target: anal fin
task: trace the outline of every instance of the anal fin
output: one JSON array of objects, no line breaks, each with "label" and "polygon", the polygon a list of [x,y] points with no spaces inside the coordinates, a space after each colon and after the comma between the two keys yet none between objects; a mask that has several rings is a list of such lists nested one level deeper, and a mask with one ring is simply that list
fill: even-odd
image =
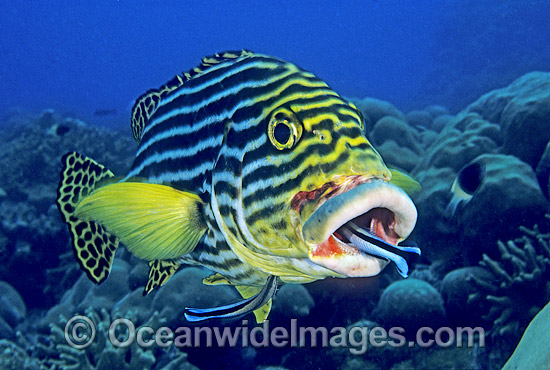
[{"label": "anal fin", "polygon": [[[272,299],[268,299],[267,303],[253,311],[255,316],[257,324],[263,323],[267,318],[270,312],[272,304]],[[262,287],[248,286],[234,286],[244,299],[249,298],[257,294],[261,291]]]},{"label": "anal fin", "polygon": [[149,263],[150,268],[148,280],[143,292],[144,296],[150,293],[154,289],[165,284],[174,274],[180,265],[179,263],[171,261],[163,260],[154,260]]}]

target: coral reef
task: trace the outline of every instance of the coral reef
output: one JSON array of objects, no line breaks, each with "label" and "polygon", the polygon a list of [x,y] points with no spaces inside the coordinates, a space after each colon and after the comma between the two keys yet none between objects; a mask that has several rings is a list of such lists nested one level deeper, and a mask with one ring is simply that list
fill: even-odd
[{"label": "coral reef", "polygon": [[315,305],[314,301],[307,289],[303,285],[291,284],[284,284],[279,290],[273,302],[273,310],[279,317],[288,319],[305,317],[309,315],[311,310]]},{"label": "coral reef", "polygon": [[[115,346],[109,338],[111,324],[116,318],[121,317],[128,319],[133,322],[137,322],[137,315],[135,310],[128,311],[122,316],[113,317],[104,309],[98,312],[88,308],[85,312],[87,317],[91,319],[96,329],[95,337],[90,346],[82,349],[72,347],[67,344],[65,330],[56,324],[50,324],[51,332],[47,345],[38,345],[35,351],[35,357],[42,358],[45,366],[62,370],[78,369],[95,370],[126,369],[161,369],[170,370],[175,369],[192,370],[197,368],[187,362],[187,354],[179,351],[167,352],[156,352],[148,348],[143,348],[134,341],[130,346]],[[142,325],[157,329],[165,323],[159,316],[157,311]],[[118,331],[114,333],[118,341],[123,342],[128,338],[129,333],[122,325],[117,327]],[[159,360],[160,356],[171,356],[168,362]],[[162,367],[156,366],[162,363]],[[67,322],[65,318],[61,320]]]},{"label": "coral reef", "polygon": [[[423,110],[414,110],[406,113],[406,119],[408,123],[415,127],[420,127],[418,128],[426,129],[432,127],[434,119],[433,113]],[[439,115],[437,106],[433,111],[434,113]],[[446,111],[442,106],[441,108]]]},{"label": "coral reef", "polygon": [[520,77],[505,88],[492,91],[484,95],[468,107],[466,111],[476,112],[489,121],[498,123],[501,127],[503,132],[503,153],[514,155],[531,166],[535,168],[544,151],[546,145],[550,139],[550,131],[547,124],[550,120],[550,72],[533,72]]},{"label": "coral reef", "polygon": [[[7,164],[0,167],[0,187],[4,195],[0,199],[0,238],[3,255],[7,257],[0,272],[0,279],[4,280],[16,288],[30,307],[51,305],[58,297],[59,292],[58,279],[51,283],[58,288],[45,291],[43,282],[47,280],[46,270],[60,266],[58,256],[69,250],[68,235],[62,224],[55,205],[56,190],[61,167],[60,158],[66,152],[76,150],[93,157],[119,174],[126,172],[136,147],[129,134],[122,135],[118,133],[88,126],[76,119],[62,117],[50,109],[37,116],[22,113],[11,116],[6,124],[10,129],[7,134],[7,140],[0,142],[0,162]],[[18,279],[23,274],[26,279]]]},{"label": "coral reef", "polygon": [[27,351],[17,344],[9,340],[2,339],[0,342],[0,368],[4,370],[45,370],[50,369],[43,365],[37,358],[33,358]]},{"label": "coral reef", "polygon": [[[510,239],[519,235],[519,225],[533,225],[542,217],[548,204],[536,179],[533,169],[523,162],[513,156],[498,154],[484,154],[469,162],[482,162],[486,166],[486,171],[483,181],[473,197],[467,204],[460,204],[453,216],[444,211],[451,197],[450,189],[456,175],[453,169],[447,167],[439,169],[431,168],[421,171],[415,176],[424,188],[415,198],[419,213],[419,217],[415,236],[419,245],[424,246],[425,254],[432,262],[440,258],[449,259],[460,259],[459,263],[467,266],[475,264],[484,252],[494,257],[497,253],[495,239]],[[444,244],[439,241],[446,240]]]},{"label": "coral reef", "polygon": [[484,254],[480,264],[494,275],[496,280],[488,281],[472,274],[471,280],[477,287],[478,291],[469,295],[468,304],[489,304],[489,311],[483,318],[492,325],[488,333],[493,350],[489,356],[491,363],[501,365],[510,354],[517,344],[520,335],[531,320],[550,299],[550,232],[541,232],[537,224],[532,228],[520,227],[525,236],[504,243],[499,241],[498,246],[502,256],[497,260]]},{"label": "coral reef", "polygon": [[241,299],[235,289],[225,285],[211,286],[202,285],[202,279],[210,274],[204,269],[194,267],[182,268],[162,287],[155,290],[144,298],[142,292],[147,279],[141,280],[141,285],[131,290],[129,284],[130,264],[117,256],[108,279],[102,285],[94,285],[83,273],[71,289],[64,294],[59,303],[50,309],[42,322],[42,328],[53,322],[60,324],[59,316],[70,317],[75,314],[90,309],[100,310],[105,308],[113,315],[119,315],[129,310],[135,310],[137,323],[142,323],[157,311],[166,320],[169,325],[183,324],[183,308],[188,306],[195,307],[212,307],[232,302]]},{"label": "coral reef", "polygon": [[392,104],[386,101],[374,98],[367,97],[362,99],[349,99],[362,111],[365,122],[366,131],[370,131],[378,121],[380,119],[384,117],[389,116],[394,117],[401,120],[405,120],[404,114],[400,111]]},{"label": "coral reef", "polygon": [[[211,307],[238,301],[240,297],[234,288],[225,285],[205,286],[201,281],[211,273],[205,269],[194,267],[182,268],[163,286],[144,297],[142,293],[147,276],[144,272],[133,273],[137,270],[142,270],[143,261],[130,259],[131,263],[126,262],[127,254],[117,253],[110,276],[102,285],[97,286],[91,283],[83,273],[71,289],[66,292],[58,304],[51,308],[41,321],[39,326],[42,333],[46,333],[50,330],[49,342],[60,343],[60,329],[66,322],[68,317],[84,312],[98,322],[98,333],[105,329],[101,323],[119,317],[131,318],[136,327],[145,325],[154,327],[167,326],[172,328],[190,325],[182,318],[183,307]],[[287,284],[281,287],[281,294],[277,295],[273,308],[275,321],[286,322],[291,318],[307,316],[314,305],[313,299],[302,285]],[[85,368],[91,366],[87,361],[91,361],[92,365],[101,362],[105,351],[109,353],[109,364],[116,364],[122,368],[131,368],[132,364],[125,362],[124,357],[120,350],[105,344],[99,343],[87,349],[90,353],[84,354],[65,345],[60,347],[64,353],[59,361],[63,361],[64,366],[78,368],[76,364]],[[190,348],[186,350],[195,363],[208,367],[213,366],[207,361],[221,361],[222,357],[204,358],[202,349]],[[131,358],[138,357],[143,367],[156,369],[150,365],[157,360],[131,346],[131,355],[127,353]],[[225,355],[227,363],[239,363],[248,354],[244,352],[237,354],[233,353]],[[54,358],[53,363],[59,360],[51,352],[39,354],[45,358]],[[133,284],[138,285],[131,289],[130,279],[135,279]],[[216,323],[206,322],[202,326],[216,325]],[[240,323],[223,323],[231,327]],[[156,352],[155,356],[161,356],[161,352]],[[144,280],[138,280],[139,275]]]},{"label": "coral reef", "polygon": [[453,116],[449,114],[445,114],[435,118],[434,121],[432,128],[435,132],[440,132],[444,129],[451,119],[453,119]]},{"label": "coral reef", "polygon": [[463,245],[473,246],[463,251],[465,261],[471,265],[478,261],[483,253],[493,256],[498,255],[495,240],[507,240],[519,236],[519,227],[523,225],[530,226],[543,218],[548,206],[548,202],[542,193],[532,168],[517,158],[509,155],[495,154],[487,154],[476,157],[475,162],[484,163],[486,169],[484,178],[474,197],[464,206],[460,205],[455,215],[457,228],[460,232],[460,240]]},{"label": "coral reef", "polygon": [[439,292],[427,282],[413,278],[409,278],[405,280],[399,280],[393,283],[384,290],[376,308],[373,313],[377,320],[386,327],[398,326],[404,328],[406,332],[405,335],[414,336],[419,328],[424,326],[439,327],[445,323],[445,312],[443,304],[443,300]]},{"label": "coral reef", "polygon": [[[423,186],[423,191],[414,197],[419,211],[419,217],[414,236],[426,252],[425,256],[432,262],[441,259],[455,259],[456,267],[476,264],[483,252],[493,256],[497,255],[495,239],[507,240],[518,236],[519,225],[531,226],[540,218],[548,207],[547,195],[548,179],[547,162],[543,154],[549,139],[546,127],[548,120],[548,84],[550,80],[550,73],[534,72],[519,78],[507,87],[490,92],[447,121],[440,131],[428,129],[420,133],[422,150],[411,173]],[[445,213],[446,205],[451,197],[451,186],[461,168],[475,161],[484,161],[487,165],[487,172],[482,184],[470,202],[460,205],[454,217]],[[393,165],[407,169],[411,168],[411,156],[390,147],[394,154],[389,155]],[[456,250],[462,250],[464,254],[457,254]],[[447,240],[445,244],[436,241]]]},{"label": "coral reef", "polygon": [[439,105],[429,105],[423,109],[423,111],[429,113],[432,117],[434,119],[441,116],[449,115],[450,113],[447,107]]},{"label": "coral reef", "polygon": [[[131,256],[123,247],[119,248],[109,277],[101,286],[94,286],[78,268],[54,204],[61,154],[75,149],[101,162],[118,174],[125,174],[136,149],[129,132],[121,134],[91,127],[48,110],[37,116],[22,112],[9,116],[4,141],[0,143],[0,160],[7,165],[0,168],[0,250],[6,258],[0,276],[0,349],[0,367],[10,369],[130,368],[167,369],[203,367],[240,366],[247,368],[298,368],[324,367],[359,368],[447,368],[496,369],[514,349],[521,332],[550,297],[550,231],[540,220],[548,210],[549,159],[550,73],[531,73],[516,80],[509,86],[486,94],[456,115],[439,105],[403,113],[389,102],[371,98],[353,100],[365,117],[367,134],[388,165],[407,171],[421,183],[423,190],[413,196],[419,212],[418,226],[411,238],[422,248],[422,256],[411,262],[410,278],[402,281],[391,267],[375,278],[351,279],[329,279],[304,286],[283,284],[273,302],[272,324],[286,326],[291,318],[298,318],[303,326],[401,326],[412,336],[420,326],[480,326],[488,330],[487,348],[371,348],[362,356],[352,355],[347,348],[329,349],[321,357],[316,349],[188,348],[185,354],[175,349],[116,348],[106,339],[108,323],[116,317],[130,317],[136,325],[169,326],[189,325],[181,316],[184,306],[209,307],[233,302],[241,297],[229,286],[203,286],[202,279],[211,273],[198,267],[182,267],[167,284],[143,298],[142,291],[148,275],[148,265]],[[460,203],[454,215],[445,214],[453,182],[463,165],[483,161],[486,175],[470,201]],[[66,319],[85,312],[99,327],[95,343],[86,350],[74,350],[65,343],[63,329]],[[221,323],[234,329],[239,322]],[[255,325],[249,319],[247,329]]]},{"label": "coral reef", "polygon": [[452,348],[436,349],[414,353],[412,358],[400,362],[391,367],[391,370],[400,370],[415,369],[430,370],[453,369],[457,369],[480,370],[484,369],[483,365],[479,363],[480,352],[479,348],[457,347],[459,348]]},{"label": "coral reef", "polygon": [[14,328],[23,321],[25,320],[27,313],[26,305],[19,293],[8,283],[0,281],[0,338],[5,338],[12,339],[14,336]]},{"label": "coral reef", "polygon": [[[54,366],[60,369],[109,369],[114,368],[129,369],[134,368],[157,369],[195,369],[187,360],[187,355],[173,348],[169,350],[140,348],[135,342],[128,348],[116,348],[107,338],[109,325],[116,318],[122,317],[130,319],[136,327],[149,326],[157,329],[162,326],[174,327],[183,324],[182,309],[190,305],[217,305],[238,299],[236,295],[228,286],[206,287],[202,284],[202,279],[209,273],[199,268],[185,268],[177,272],[169,283],[145,297],[142,294],[146,279],[141,281],[141,285],[131,291],[129,280],[130,272],[134,270],[126,260],[124,253],[117,253],[110,276],[102,285],[97,286],[91,283],[83,273],[72,288],[66,292],[59,303],[50,309],[40,324],[42,333],[50,331],[45,345],[38,345],[32,356],[42,359],[47,366]],[[92,345],[84,350],[72,349],[65,341],[63,328],[68,318],[83,312],[96,324],[97,334]]]},{"label": "coral reef", "polygon": [[515,337],[550,299],[550,233],[542,233],[536,224],[532,229],[520,227],[525,236],[504,242],[498,241],[498,247],[501,253],[501,257],[498,261],[485,254],[479,264],[489,270],[496,278],[497,283],[472,275],[472,280],[482,291],[470,295],[468,301],[473,302],[484,299],[491,302],[490,312],[485,316],[487,320],[493,323],[490,335],[492,339]]},{"label": "coral reef", "polygon": [[381,145],[389,141],[393,141],[399,145],[399,146],[407,148],[418,154],[422,151],[422,149],[419,144],[420,140],[418,136],[418,132],[413,128],[407,124],[407,122],[391,116],[386,116],[377,121],[370,135],[370,137],[376,145]]},{"label": "coral reef", "polygon": [[539,162],[536,168],[536,176],[538,180],[542,190],[547,198],[550,199],[550,141],[549,141]]},{"label": "coral reef", "polygon": [[[60,317],[68,317],[91,308],[97,310],[106,309],[111,310],[119,300],[123,299],[130,291],[128,282],[129,264],[121,258],[115,258],[109,278],[102,285],[94,285],[81,271],[78,279],[74,282],[72,288],[66,291],[60,300],[59,303],[50,308],[41,323],[41,328],[46,328],[52,323],[61,324]],[[151,298],[144,298],[145,303],[150,303]],[[147,308],[147,306],[135,306],[136,309]]]},{"label": "coral reef", "polygon": [[218,306],[236,301],[241,298],[234,288],[224,285],[205,286],[201,280],[211,274],[207,270],[195,267],[189,267],[180,270],[163,286],[157,292],[151,304],[151,309],[159,311],[161,317],[165,317],[169,320],[168,323],[174,325],[183,323],[183,307],[213,307]]},{"label": "coral reef", "polygon": [[404,121],[392,116],[385,116],[377,121],[370,135],[370,137],[376,145],[377,149],[383,157],[386,162],[389,166],[401,168],[410,172],[415,167],[419,160],[419,156],[422,151],[420,144],[420,138],[417,131]]},{"label": "coral reef", "polygon": [[497,148],[500,141],[500,129],[497,125],[484,120],[477,113],[461,113],[451,119],[432,144],[426,148],[423,156],[414,172],[418,173],[423,170],[448,167],[457,172],[466,164],[481,154],[494,152]]},{"label": "coral reef", "polygon": [[[483,292],[474,281],[482,281],[486,284],[496,284],[496,278],[490,271],[480,266],[469,266],[456,269],[446,274],[441,284],[440,291],[445,304],[445,308],[450,326],[477,326],[488,327],[489,322],[483,317],[488,313],[491,303],[485,300],[469,300],[469,297]],[[472,315],[473,311],[477,314]]]}]

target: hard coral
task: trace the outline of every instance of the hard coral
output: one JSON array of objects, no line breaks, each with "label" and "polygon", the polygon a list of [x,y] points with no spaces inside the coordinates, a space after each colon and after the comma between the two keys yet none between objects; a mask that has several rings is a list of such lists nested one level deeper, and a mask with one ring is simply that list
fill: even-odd
[{"label": "hard coral", "polygon": [[[21,294],[30,308],[49,306],[54,303],[60,290],[58,281],[53,281],[45,294],[44,289],[44,281],[48,281],[48,274],[46,270],[58,266],[59,262],[57,256],[70,249],[68,242],[69,238],[55,205],[56,189],[61,168],[60,158],[66,152],[76,150],[97,160],[119,175],[125,174],[132,158],[135,144],[130,136],[86,125],[77,119],[62,117],[49,109],[38,116],[18,114],[6,122],[7,133],[0,142],[0,161],[4,164],[0,167],[0,249],[5,257],[3,268],[0,272],[0,278],[14,286]],[[19,279],[22,274],[26,279]]]},{"label": "hard coral", "polygon": [[444,303],[440,294],[435,288],[425,281],[410,278],[405,280],[399,280],[391,284],[384,290],[376,308],[373,313],[379,322],[387,327],[399,326],[405,329],[405,335],[413,336],[419,328],[425,326],[438,327],[445,322],[445,316]]},{"label": "hard coral", "polygon": [[[495,282],[489,282],[473,277],[472,281],[480,288],[480,292],[471,294],[468,303],[484,300],[492,303],[488,314],[483,317],[494,324],[489,332],[489,337],[492,342],[499,344],[498,349],[502,352],[511,351],[519,339],[520,335],[535,315],[550,299],[550,233],[543,233],[537,224],[531,229],[524,227],[520,228],[524,235],[504,243],[499,240],[498,245],[501,255],[500,260],[495,260],[484,254],[480,265],[492,272],[496,278]],[[503,358],[502,354],[497,356]],[[545,216],[550,219],[550,215]]]},{"label": "hard coral", "polygon": [[4,370],[46,370],[47,368],[41,364],[37,359],[31,357],[28,352],[16,343],[11,341],[2,339],[0,342],[0,368]]},{"label": "hard coral", "polygon": [[502,128],[504,137],[503,153],[514,155],[530,165],[534,168],[544,152],[545,147],[550,138],[550,132],[547,128],[550,115],[550,72],[531,72],[517,79],[507,87],[489,92],[481,97],[467,108],[467,111],[479,113],[485,119],[499,124]]},{"label": "hard coral", "polygon": [[[43,358],[44,364],[50,368],[67,370],[72,369],[87,369],[91,370],[112,369],[181,369],[193,370],[197,368],[187,362],[187,354],[179,351],[157,351],[139,346],[137,341],[128,346],[115,346],[109,337],[110,326],[115,318],[104,309],[99,312],[89,309],[85,313],[94,323],[96,330],[96,335],[90,346],[80,349],[72,347],[68,344],[65,332],[62,327],[55,324],[50,324],[51,332],[49,338],[48,345],[39,344],[35,356]],[[155,312],[144,325],[156,329],[166,322]],[[115,335],[120,342],[124,342],[128,338],[129,332],[125,329],[115,331]],[[136,323],[137,312],[128,310],[122,317],[126,318]],[[117,329],[125,326],[121,325]]]}]

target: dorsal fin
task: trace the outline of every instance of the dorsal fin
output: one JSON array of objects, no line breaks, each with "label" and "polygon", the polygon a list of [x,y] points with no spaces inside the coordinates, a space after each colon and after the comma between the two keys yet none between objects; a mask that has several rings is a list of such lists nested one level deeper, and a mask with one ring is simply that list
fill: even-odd
[{"label": "dorsal fin", "polygon": [[250,51],[246,50],[239,51],[228,51],[205,57],[201,60],[201,64],[189,71],[185,72],[180,75],[177,75],[158,89],[151,89],[139,97],[136,101],[132,109],[131,126],[134,138],[139,146],[142,133],[150,118],[153,114],[162,98],[185,83],[187,81],[204,72],[213,66],[229,60],[235,59],[254,54]]},{"label": "dorsal fin", "polygon": [[216,54],[202,58],[200,65],[187,72],[183,73],[183,75],[186,79],[186,81],[202,73],[207,70],[211,67],[218,64],[231,60],[246,56],[252,55],[254,53],[245,49],[238,51],[228,51]]}]

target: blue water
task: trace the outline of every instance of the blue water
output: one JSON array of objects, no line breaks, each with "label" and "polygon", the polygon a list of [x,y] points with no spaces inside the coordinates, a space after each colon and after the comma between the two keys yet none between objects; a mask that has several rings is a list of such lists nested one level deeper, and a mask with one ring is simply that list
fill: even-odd
[{"label": "blue water", "polygon": [[[196,2],[166,1],[109,1],[78,2],[58,1],[15,1],[0,13],[0,113],[16,105],[35,110],[53,108],[96,124],[111,125],[127,124],[132,101],[147,89],[159,86],[178,72],[192,68],[203,56],[224,50],[245,48],[283,58],[317,74],[341,94],[348,96],[371,96],[390,101],[404,111],[432,104],[443,104],[455,112],[488,90],[505,85],[525,72],[544,68],[550,61],[550,23],[546,20],[550,11],[550,3],[546,1],[428,1],[373,0],[340,2],[323,0],[254,2],[217,0]],[[95,110],[114,110],[116,114],[97,117]]]},{"label": "blue water", "polygon": [[[181,316],[185,307],[219,306],[239,299],[232,287],[206,287],[201,283],[207,272],[182,266],[171,281],[145,298],[141,294],[149,268],[120,246],[109,278],[98,287],[89,282],[74,258],[69,235],[55,204],[62,155],[76,149],[112,170],[116,176],[125,176],[137,149],[129,129],[131,108],[137,96],[198,65],[202,57],[227,50],[247,49],[290,61],[318,76],[344,97],[355,98],[366,120],[366,134],[389,167],[402,169],[421,182],[422,190],[412,196],[419,215],[415,229],[404,245],[419,245],[423,255],[409,258],[410,276],[404,280],[391,265],[374,278],[328,279],[303,285],[286,284],[278,291],[270,318],[273,327],[287,327],[292,318],[307,327],[404,327],[412,334],[420,327],[482,327],[486,332],[487,345],[462,349],[438,346],[428,349],[383,347],[358,356],[343,348],[246,347],[184,348],[183,352],[153,347],[156,363],[149,369],[160,370],[180,354],[201,369],[239,368],[261,370],[263,365],[281,365],[289,369],[430,368],[499,369],[512,353],[531,319],[550,299],[550,216],[544,217],[550,211],[550,108],[550,0],[483,0],[239,1],[111,0],[77,1],[17,1],[3,3],[0,15],[0,224],[0,368],[22,368],[24,361],[37,361],[28,369],[76,359],[52,324],[61,326],[74,314],[98,315],[103,308],[103,322],[122,314],[138,313],[137,323],[155,325],[158,317],[171,328],[188,325]],[[453,196],[451,188],[459,170],[478,160],[487,170],[470,200],[459,203],[453,215],[443,211]],[[93,345],[80,359],[96,363],[113,353]],[[122,348],[114,356],[125,365],[140,355],[134,345],[131,355]],[[220,327],[248,329],[257,328],[250,314],[246,323],[228,322]],[[97,343],[104,343],[108,331],[99,330]],[[5,348],[18,345],[20,358]],[[480,103],[479,97],[492,90],[491,97]]]}]

